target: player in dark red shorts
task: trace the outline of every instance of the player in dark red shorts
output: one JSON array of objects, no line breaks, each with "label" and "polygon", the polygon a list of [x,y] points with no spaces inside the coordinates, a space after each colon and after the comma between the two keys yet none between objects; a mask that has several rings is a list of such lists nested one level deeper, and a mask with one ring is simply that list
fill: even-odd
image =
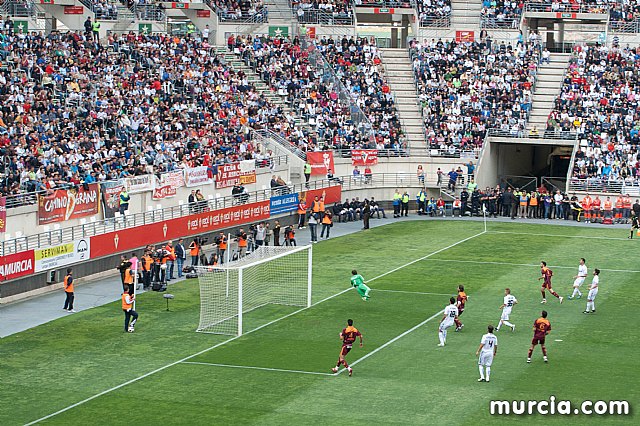
[{"label": "player in dark red shorts", "polygon": [[540,344],[543,355],[544,362],[548,362],[547,351],[545,345],[545,341],[546,335],[550,332],[551,328],[550,322],[547,319],[547,312],[543,310],[540,317],[535,321],[533,326],[534,334],[531,345],[528,352],[527,363],[531,363],[531,357],[535,347],[538,344]]},{"label": "player in dark red shorts", "polygon": [[540,268],[541,266],[541,277],[538,278],[538,280],[543,279],[543,282],[541,290],[542,298],[541,304],[546,304],[546,295],[545,290],[547,290],[554,296],[559,299],[560,304],[562,304],[564,298],[557,293],[552,289],[551,278],[553,274],[552,270],[547,267],[547,263],[545,261],[541,261]]},{"label": "player in dark red shorts", "polygon": [[458,317],[454,320],[456,327],[455,331],[459,331],[465,326],[459,319],[463,312],[464,312],[465,306],[467,300],[467,296],[464,290],[464,286],[459,284],[458,289],[457,303],[456,304],[458,308]]},{"label": "player in dark red shorts", "polygon": [[340,365],[343,364],[346,369],[348,370],[349,376],[352,376],[352,369],[346,362],[345,358],[352,348],[353,344],[359,336],[360,342],[360,347],[363,347],[363,337],[361,333],[353,326],[353,319],[348,319],[348,323],[347,327],[343,329],[339,336],[342,341],[342,346],[340,352],[338,361],[335,368],[331,368],[333,373],[337,373]]}]

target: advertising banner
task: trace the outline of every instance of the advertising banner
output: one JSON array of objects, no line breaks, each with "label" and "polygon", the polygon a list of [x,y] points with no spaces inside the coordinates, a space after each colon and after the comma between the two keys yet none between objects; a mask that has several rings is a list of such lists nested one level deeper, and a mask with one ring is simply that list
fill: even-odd
[{"label": "advertising banner", "polygon": [[185,183],[187,187],[191,187],[209,184],[213,182],[213,178],[209,176],[208,167],[206,166],[198,166],[200,167],[189,168],[185,168],[184,173],[185,179]]},{"label": "advertising banner", "polygon": [[341,186],[337,185],[339,186],[334,186],[325,188],[302,191],[299,196],[299,200],[305,203],[309,207],[316,196],[324,198],[325,207],[327,207],[331,204],[341,201]]},{"label": "advertising banner", "polygon": [[223,164],[218,166],[218,171],[216,175],[216,188],[221,188],[230,187],[238,184],[243,185],[254,183],[256,182],[256,177],[255,160],[247,160],[237,163],[233,163]]},{"label": "advertising banner", "polygon": [[290,194],[275,196],[270,197],[270,213],[273,217],[273,215],[279,214],[296,210],[299,199],[299,193]]},{"label": "advertising banner", "polygon": [[6,232],[6,219],[7,215],[6,208],[6,197],[0,197],[0,233],[2,233]]},{"label": "advertising banner", "polygon": [[175,170],[170,172],[164,173],[160,175],[159,186],[164,186],[169,185],[174,188],[179,188],[185,186],[184,171],[182,170]]},{"label": "advertising banner", "polygon": [[122,251],[128,251],[151,244],[157,244],[182,237],[194,236],[199,234],[267,219],[269,218],[270,202],[266,200],[260,202],[235,206],[229,208],[196,214],[126,229],[91,237],[91,244],[90,248],[91,258],[96,258]]},{"label": "advertising banner", "polygon": [[152,175],[146,174],[148,175],[141,175],[128,178],[125,178],[125,185],[129,193],[132,194],[148,191],[153,189],[155,177]]},{"label": "advertising banner", "polygon": [[34,260],[35,258],[34,272],[39,272],[58,268],[80,262],[89,260],[90,252],[90,239],[81,239],[77,241],[46,248],[34,250]]},{"label": "advertising banner", "polygon": [[100,193],[100,189],[97,183],[94,183],[67,190],[54,190],[52,194],[44,196],[39,194],[38,199],[38,224],[41,225],[95,215],[99,212]]},{"label": "advertising banner", "polygon": [[177,189],[170,185],[166,185],[161,187],[153,189],[152,198],[154,200],[159,200],[167,198],[171,198],[177,194]]},{"label": "advertising banner", "polygon": [[456,41],[457,43],[470,42],[474,42],[475,36],[475,35],[474,31],[456,31]]},{"label": "advertising banner", "polygon": [[34,270],[34,250],[29,250],[27,251],[5,255],[0,260],[0,281],[3,281],[12,279],[27,275],[33,274]]},{"label": "advertising banner", "polygon": [[120,199],[119,195],[124,188],[124,180],[119,180],[117,181],[112,181],[101,183],[101,188],[102,202],[104,214],[104,218],[115,218],[115,212],[119,210]]},{"label": "advertising banner", "polygon": [[307,152],[307,160],[311,166],[311,175],[326,175],[328,169],[335,170],[334,165],[333,151],[321,151],[319,152]]},{"label": "advertising banner", "polygon": [[351,155],[352,165],[356,166],[360,166],[375,165],[378,163],[378,150],[374,149],[351,149]]}]

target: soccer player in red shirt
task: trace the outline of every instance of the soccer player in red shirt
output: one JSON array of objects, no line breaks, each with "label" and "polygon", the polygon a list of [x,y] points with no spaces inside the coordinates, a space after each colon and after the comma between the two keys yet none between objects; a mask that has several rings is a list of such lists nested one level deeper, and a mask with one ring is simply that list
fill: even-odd
[{"label": "soccer player in red shirt", "polygon": [[459,284],[458,289],[457,303],[456,304],[458,308],[458,317],[454,321],[456,325],[456,332],[461,330],[465,325],[458,319],[464,311],[466,302],[468,298],[464,290],[464,286]]},{"label": "soccer player in red shirt", "polygon": [[547,312],[543,310],[540,317],[535,321],[533,326],[534,334],[531,346],[528,352],[527,363],[531,363],[531,356],[533,352],[535,347],[539,342],[543,355],[544,362],[548,362],[547,351],[545,345],[545,341],[546,335],[550,332],[551,328],[550,322],[547,319]]},{"label": "soccer player in red shirt", "polygon": [[550,293],[559,299],[560,304],[564,303],[563,302],[563,297],[558,295],[552,288],[551,279],[553,272],[547,266],[546,261],[541,261],[540,268],[541,266],[541,277],[538,278],[538,280],[543,279],[543,282],[541,290],[542,298],[541,304],[546,304],[546,296],[545,289],[549,290]]},{"label": "soccer player in red shirt", "polygon": [[346,363],[345,357],[350,351],[354,342],[359,336],[360,342],[360,347],[363,347],[363,337],[361,333],[353,326],[353,319],[348,319],[347,323],[348,323],[347,327],[343,329],[339,336],[342,341],[342,347],[340,352],[338,361],[336,367],[332,368],[332,373],[337,373],[340,365],[343,364],[346,369],[348,370],[349,376],[352,376],[352,368]]}]

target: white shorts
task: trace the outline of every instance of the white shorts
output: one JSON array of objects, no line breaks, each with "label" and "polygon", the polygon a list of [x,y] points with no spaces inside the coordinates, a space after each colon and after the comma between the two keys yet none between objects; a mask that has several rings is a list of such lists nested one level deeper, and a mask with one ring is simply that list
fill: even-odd
[{"label": "white shorts", "polygon": [[575,287],[579,287],[584,283],[585,279],[584,277],[579,277],[581,278],[576,278],[573,285]]},{"label": "white shorts", "polygon": [[510,317],[511,309],[503,309],[501,316],[501,320],[504,321],[508,321]]},{"label": "white shorts", "polygon": [[441,323],[439,329],[440,331],[444,331],[454,325],[454,323],[453,321],[449,322],[447,321],[445,321]]},{"label": "white shorts", "polygon": [[591,301],[595,300],[596,297],[598,293],[598,288],[593,289],[589,290],[588,297],[587,295],[587,300]]},{"label": "white shorts", "polygon": [[482,365],[488,367],[490,367],[492,364],[494,356],[492,351],[490,352],[481,351],[481,352],[478,359],[478,365]]}]

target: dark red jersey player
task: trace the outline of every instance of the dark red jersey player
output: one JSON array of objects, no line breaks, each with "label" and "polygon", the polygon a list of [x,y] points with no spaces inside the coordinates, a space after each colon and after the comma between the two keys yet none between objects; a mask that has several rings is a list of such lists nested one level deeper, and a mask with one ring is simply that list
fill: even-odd
[{"label": "dark red jersey player", "polygon": [[541,289],[542,299],[541,303],[546,304],[546,295],[545,290],[547,290],[558,299],[561,305],[563,302],[563,297],[560,296],[552,289],[551,278],[554,275],[551,269],[547,267],[547,263],[545,261],[541,261],[540,267],[541,269],[541,277],[538,278],[538,280],[542,279],[543,283]]},{"label": "dark red jersey player", "polygon": [[534,336],[533,337],[530,348],[528,352],[527,363],[530,363],[532,354],[536,345],[540,344],[543,355],[544,362],[548,362],[547,353],[545,342],[546,336],[551,330],[551,325],[547,317],[547,311],[542,311],[540,318],[536,319],[533,325]]},{"label": "dark red jersey player", "polygon": [[456,305],[458,309],[458,317],[454,319],[456,326],[455,331],[459,331],[465,326],[461,322],[459,318],[463,313],[464,311],[467,298],[463,285],[458,285],[458,293],[457,298]]},{"label": "dark red jersey player", "polygon": [[353,319],[348,319],[347,323],[348,323],[347,327],[343,329],[339,336],[342,341],[342,346],[340,352],[338,361],[336,365],[332,370],[335,373],[337,373],[340,365],[343,364],[348,371],[350,377],[352,374],[352,369],[347,363],[345,359],[346,356],[350,351],[357,338],[361,339],[360,340],[360,347],[364,346],[363,345],[363,337],[361,333],[353,326]]}]

